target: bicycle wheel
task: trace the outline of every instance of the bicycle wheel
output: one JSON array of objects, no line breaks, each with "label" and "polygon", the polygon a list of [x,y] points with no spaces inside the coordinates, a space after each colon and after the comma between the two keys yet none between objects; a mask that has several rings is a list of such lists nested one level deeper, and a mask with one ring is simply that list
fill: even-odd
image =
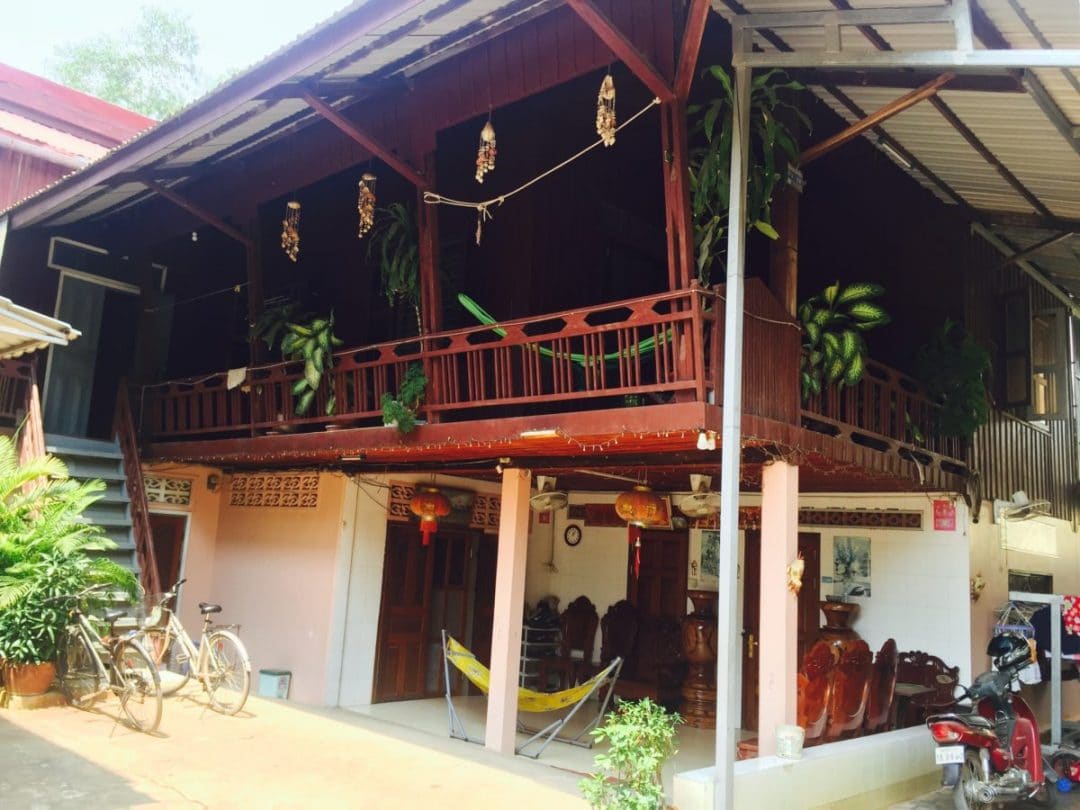
[{"label": "bicycle wheel", "polygon": [[180,690],[187,683],[191,676],[191,664],[190,657],[177,635],[167,628],[152,628],[144,631],[143,646],[155,664],[158,671],[163,695],[170,695]]},{"label": "bicycle wheel", "polygon": [[206,666],[207,689],[211,706],[224,714],[233,715],[240,711],[246,701],[250,688],[250,663],[245,647],[234,633],[224,630],[218,630],[210,633],[202,642],[207,645]]},{"label": "bicycle wheel", "polygon": [[119,684],[119,695],[122,709],[135,729],[148,733],[154,731],[160,722],[162,707],[160,683],[157,671],[151,658],[139,643],[134,640],[127,640],[118,645],[114,653],[115,671]]},{"label": "bicycle wheel", "polygon": [[68,638],[62,654],[58,660],[58,674],[62,691],[70,704],[78,708],[86,708],[100,690],[99,674],[93,654],[86,641],[81,635],[71,634]]}]

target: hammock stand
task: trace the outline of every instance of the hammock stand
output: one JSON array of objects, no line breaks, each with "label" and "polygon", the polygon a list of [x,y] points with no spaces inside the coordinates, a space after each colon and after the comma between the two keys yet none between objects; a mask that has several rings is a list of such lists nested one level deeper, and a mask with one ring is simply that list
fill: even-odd
[{"label": "hammock stand", "polygon": [[[532,736],[515,748],[515,753],[537,759],[553,739],[590,749],[593,744],[592,738],[581,739],[600,723],[609,704],[622,666],[622,658],[616,657],[601,671],[584,683],[559,692],[545,693],[518,687],[518,712],[541,713],[553,712],[572,706],[571,711],[538,730],[529,727],[517,720],[517,730]],[[450,664],[461,671],[469,681],[486,695],[490,686],[490,672],[473,653],[442,630],[445,684],[449,719],[449,735],[454,738],[482,745],[483,740],[469,737],[453,703],[450,678]],[[603,695],[596,715],[574,737],[560,737],[559,733],[591,697],[599,692]],[[525,750],[538,742],[540,747],[533,753]]]}]

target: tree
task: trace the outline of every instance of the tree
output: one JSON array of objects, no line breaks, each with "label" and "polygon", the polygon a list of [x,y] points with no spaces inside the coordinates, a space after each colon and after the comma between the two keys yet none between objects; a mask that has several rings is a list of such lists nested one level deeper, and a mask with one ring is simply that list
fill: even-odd
[{"label": "tree", "polygon": [[199,41],[187,15],[154,6],[143,6],[135,26],[112,33],[99,35],[86,41],[58,46],[48,68],[51,77],[63,84],[159,120],[173,114],[196,97],[203,87],[195,61],[200,49]]}]

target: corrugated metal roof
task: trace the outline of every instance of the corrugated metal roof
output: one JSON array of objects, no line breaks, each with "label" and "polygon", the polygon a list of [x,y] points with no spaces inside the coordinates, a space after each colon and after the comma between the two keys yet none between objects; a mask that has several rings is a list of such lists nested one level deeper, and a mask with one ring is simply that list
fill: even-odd
[{"label": "corrugated metal roof", "polygon": [[[412,64],[431,61],[433,44],[444,48],[541,7],[552,7],[552,0],[420,0],[411,4],[404,0],[397,14],[388,2],[357,0],[339,13],[214,90],[172,118],[110,151],[97,164],[136,148],[153,145],[141,159],[124,170],[137,171],[151,167],[182,168],[197,163],[227,158],[242,141],[247,149],[274,135],[277,130],[291,124],[308,107],[298,99],[258,100],[258,93],[238,97],[235,104],[181,137],[170,139],[167,134],[183,120],[214,102],[230,98],[233,90],[297,51],[310,39],[328,35],[351,15],[374,11],[373,7],[390,8],[383,22],[294,72],[282,82],[337,80],[353,81],[376,76],[383,78],[401,73]],[[102,183],[81,191],[19,226],[38,223],[65,224],[101,213],[130,200],[145,189],[140,186],[108,190],[106,177]],[[38,197],[62,194],[62,187],[74,187],[98,166],[91,163],[85,170],[71,174],[10,207],[0,215],[11,213]]]},{"label": "corrugated metal roof", "polygon": [[[1045,110],[1030,92],[1023,93],[941,90],[939,97],[974,136],[1055,218],[1080,221],[1080,74],[1080,70],[1040,69],[1026,73],[1044,88],[1059,112]],[[932,104],[922,102],[882,123],[881,128],[970,207],[987,213],[1002,212],[1030,215],[1032,223],[1039,219],[1035,206],[974,148]],[[1080,4],[1075,0],[978,0],[978,5],[1001,38],[1014,49],[1080,48]],[[872,29],[892,51],[951,50],[955,45],[950,24],[877,25]],[[1080,243],[1075,238],[1039,252],[1030,260],[1080,296]],[[777,35],[786,46],[797,51],[821,51],[825,48],[823,28],[784,28],[767,36],[755,31],[754,42],[761,50],[775,52]],[[903,95],[906,90],[874,86],[874,73],[867,73],[867,86],[841,87],[841,92],[869,115]],[[837,6],[828,0],[739,0],[746,13],[779,13],[803,11],[835,11]],[[897,165],[945,202],[954,202],[949,193],[870,132],[865,135]],[[1052,235],[1047,229],[995,226],[997,233],[1019,249],[1030,247]],[[852,9],[916,7],[929,5],[923,0],[850,0]],[[862,52],[877,48],[870,38],[851,28],[843,28],[842,46],[845,51]],[[858,116],[824,87],[812,87],[814,93],[847,122],[854,123]],[[714,8],[730,20],[736,17],[727,0],[714,0]],[[976,47],[1000,47],[996,42],[984,43],[976,39]],[[993,31],[976,29],[993,41]]]},{"label": "corrugated metal roof", "polygon": [[15,304],[9,299],[0,297],[0,359],[12,358],[54,345],[65,346],[71,341],[79,337],[81,333],[66,323]]}]

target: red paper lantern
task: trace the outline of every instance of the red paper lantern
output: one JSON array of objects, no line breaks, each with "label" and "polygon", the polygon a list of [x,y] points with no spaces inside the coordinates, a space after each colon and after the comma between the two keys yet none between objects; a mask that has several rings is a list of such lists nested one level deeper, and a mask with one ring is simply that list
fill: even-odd
[{"label": "red paper lantern", "polygon": [[615,501],[615,510],[618,516],[631,525],[645,528],[660,525],[664,522],[666,516],[663,500],[647,486],[637,485],[633,490],[620,494]]},{"label": "red paper lantern", "polygon": [[422,544],[426,547],[430,542],[430,537],[438,530],[438,518],[447,516],[451,512],[449,500],[435,487],[423,487],[418,489],[410,501],[410,511],[419,518],[422,537]]}]

